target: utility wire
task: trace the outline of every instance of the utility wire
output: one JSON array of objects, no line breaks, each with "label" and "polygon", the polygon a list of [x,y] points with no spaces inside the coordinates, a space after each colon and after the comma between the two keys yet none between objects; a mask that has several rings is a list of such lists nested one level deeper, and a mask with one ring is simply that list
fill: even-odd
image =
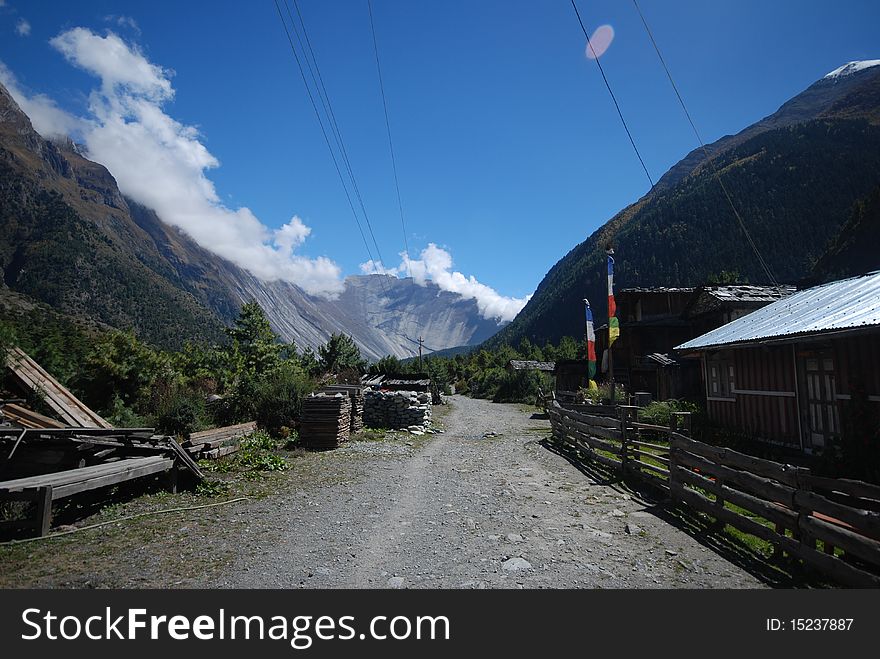
[{"label": "utility wire", "polygon": [[617,99],[610,85],[600,61],[599,57],[593,48],[589,35],[582,20],[577,6],[575,0],[571,0],[571,4],[574,10],[581,28],[586,39],[588,47],[592,53],[603,80],[616,109],[621,122],[646,176],[653,190],[654,182],[641,155],[631,132],[624,117]]},{"label": "utility wire", "polygon": [[698,141],[706,159],[722,191],[762,268],[772,284],[778,287],[778,282],[760,252],[745,224],[721,178],[720,173],[715,165],[713,157],[711,157],[698,129],[688,110],[657,43],[637,0],[632,1],[639,15],[643,25],[657,55],[663,67],[675,94]]},{"label": "utility wire", "polygon": [[59,532],[44,536],[39,536],[2,542],[0,545],[15,545],[39,541],[49,540],[88,530],[99,528],[109,525],[140,518],[177,512],[184,512],[200,510],[229,504],[247,500],[250,497],[239,497],[230,500],[195,506],[173,508],[155,511],[151,511],[125,516],[102,522],[90,525]]},{"label": "utility wire", "polygon": [[309,100],[319,124],[323,137],[331,156],[336,171],[365,247],[371,261],[375,262],[352,199],[341,170],[335,153],[330,142],[324,123],[305,75],[304,69],[286,21],[281,10],[278,0],[273,0],[292,52],[306,89]]},{"label": "utility wire", "polygon": [[395,154],[394,150],[388,109],[380,61],[377,38],[374,23],[372,4],[372,0],[367,0],[368,10],[373,41],[375,58],[379,84],[383,106],[393,174],[404,241],[407,269],[408,275],[414,285],[409,258],[408,238],[405,219],[400,190]]},{"label": "utility wire", "polygon": [[[317,60],[309,38],[307,29],[300,10],[298,0],[293,0],[305,40],[304,55],[310,70],[309,55],[314,63],[313,81],[317,71],[317,79],[320,84],[316,83],[316,89],[322,98],[331,128],[335,135],[338,143],[343,162],[348,172],[355,195],[357,199],[380,263],[384,263],[379,246],[374,234],[357,181],[355,177],[339,126],[332,108],[332,104],[326,90]],[[296,27],[291,14],[289,4],[284,0],[288,14],[296,32]]]}]

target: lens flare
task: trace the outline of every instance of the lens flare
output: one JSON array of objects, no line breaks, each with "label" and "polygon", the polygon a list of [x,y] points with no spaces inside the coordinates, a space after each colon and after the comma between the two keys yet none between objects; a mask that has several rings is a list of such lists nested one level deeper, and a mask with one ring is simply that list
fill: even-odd
[{"label": "lens flare", "polygon": [[610,46],[614,38],[614,30],[612,26],[606,24],[598,27],[591,36],[585,50],[585,54],[588,59],[597,59],[603,55]]}]

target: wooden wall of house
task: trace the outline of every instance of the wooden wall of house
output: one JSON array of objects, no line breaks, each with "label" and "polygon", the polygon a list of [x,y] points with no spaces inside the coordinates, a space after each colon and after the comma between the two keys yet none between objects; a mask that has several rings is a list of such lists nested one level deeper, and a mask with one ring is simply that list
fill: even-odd
[{"label": "wooden wall of house", "polygon": [[734,364],[734,390],[723,400],[707,400],[709,417],[721,425],[736,429],[756,438],[793,446],[800,446],[798,423],[798,404],[796,396],[794,362],[790,345],[767,347],[745,348],[722,351],[720,356]]},{"label": "wooden wall of house", "polygon": [[[710,418],[720,425],[744,432],[754,437],[797,447],[801,445],[800,432],[808,433],[806,389],[804,385],[803,360],[816,353],[833,355],[837,410],[841,421],[840,430],[844,435],[855,427],[850,423],[857,418],[859,426],[856,431],[863,434],[880,423],[880,334],[873,332],[841,338],[802,342],[794,344],[733,349],[708,354],[734,363],[735,385],[728,396],[707,399],[707,410]],[[863,401],[857,410],[855,401]],[[795,374],[796,359],[799,376]]]},{"label": "wooden wall of house", "polygon": [[876,332],[834,340],[833,345],[839,406],[843,432],[870,436],[873,429],[880,427],[880,334]]},{"label": "wooden wall of house", "polygon": [[867,396],[880,399],[880,333],[871,333],[838,339],[832,342],[833,346],[838,387],[838,393],[845,396],[850,396],[854,393],[854,389],[861,388]]}]

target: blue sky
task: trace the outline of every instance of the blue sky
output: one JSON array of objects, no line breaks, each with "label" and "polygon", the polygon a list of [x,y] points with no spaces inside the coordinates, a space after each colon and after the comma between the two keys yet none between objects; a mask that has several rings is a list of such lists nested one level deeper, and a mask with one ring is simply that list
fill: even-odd
[{"label": "blue sky", "polygon": [[[613,214],[649,189],[593,62],[584,57],[585,42],[568,0],[444,1],[374,0],[374,12],[413,259],[432,242],[450,254],[455,270],[515,299],[530,295],[550,266]],[[175,95],[155,101],[176,123],[198,129],[197,141],[220,163],[204,172],[232,216],[242,206],[270,230],[283,226],[295,214],[312,232],[292,239],[297,255],[332,259],[342,275],[357,273],[366,255],[271,0],[248,2],[33,2],[5,0],[0,8],[0,58],[26,95],[44,94],[73,116],[90,117],[89,96],[101,82],[48,41],[77,27],[105,37],[109,30],[167,75]],[[847,61],[880,58],[880,4],[872,0],[827,2],[734,0],[641,0],[641,4],[694,118],[707,141],[738,131],[769,113],[817,79]],[[403,246],[365,0],[299,0],[384,261],[397,266]],[[616,36],[601,60],[654,179],[697,145],[629,0],[583,0],[578,4],[589,31],[611,24]]]}]

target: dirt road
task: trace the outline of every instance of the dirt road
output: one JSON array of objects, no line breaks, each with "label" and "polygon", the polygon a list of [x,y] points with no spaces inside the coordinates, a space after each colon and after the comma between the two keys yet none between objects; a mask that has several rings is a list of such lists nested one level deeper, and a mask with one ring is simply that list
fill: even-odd
[{"label": "dirt road", "polygon": [[315,483],[291,483],[288,491],[231,512],[241,529],[238,557],[210,583],[189,583],[219,587],[392,587],[396,588],[681,587],[760,587],[762,582],[647,510],[648,506],[619,486],[599,484],[539,443],[549,434],[549,422],[531,418],[522,406],[497,404],[456,396],[445,419],[445,435],[352,443],[338,451],[321,455],[320,464],[328,478]]}]

